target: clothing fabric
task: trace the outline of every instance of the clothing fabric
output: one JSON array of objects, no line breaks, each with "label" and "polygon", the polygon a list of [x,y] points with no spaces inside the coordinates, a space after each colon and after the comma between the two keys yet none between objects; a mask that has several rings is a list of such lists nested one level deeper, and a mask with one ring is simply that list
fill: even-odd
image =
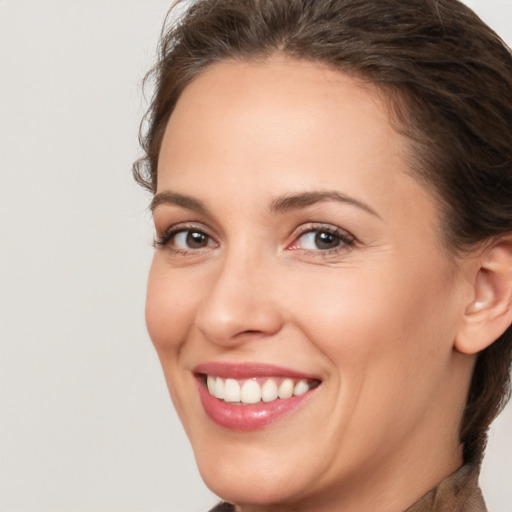
[{"label": "clothing fabric", "polygon": [[479,466],[475,465],[467,465],[462,467],[448,478],[444,480],[435,488],[422,497],[413,505],[407,508],[405,512],[488,512],[480,489],[478,485],[479,471]]},{"label": "clothing fabric", "polygon": [[[477,465],[465,465],[443,481],[437,486],[405,510],[404,512],[487,512],[484,500],[478,484],[479,468]],[[234,506],[228,503],[222,502],[215,507],[209,512],[235,512]]]}]

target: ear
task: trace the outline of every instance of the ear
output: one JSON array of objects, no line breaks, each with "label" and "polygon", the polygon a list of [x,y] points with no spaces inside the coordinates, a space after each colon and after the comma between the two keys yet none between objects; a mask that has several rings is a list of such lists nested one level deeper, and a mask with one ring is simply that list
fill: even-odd
[{"label": "ear", "polygon": [[477,256],[476,274],[474,278],[473,295],[470,303],[466,305],[463,324],[455,339],[455,349],[462,353],[472,355],[484,350],[503,334],[512,323],[512,238],[508,237],[499,239]]}]

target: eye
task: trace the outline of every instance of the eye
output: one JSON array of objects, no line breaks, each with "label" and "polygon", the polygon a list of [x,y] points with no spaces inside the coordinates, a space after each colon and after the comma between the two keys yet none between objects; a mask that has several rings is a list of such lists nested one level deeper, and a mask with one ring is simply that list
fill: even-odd
[{"label": "eye", "polygon": [[172,228],[167,231],[156,241],[156,245],[169,247],[169,249],[176,251],[191,251],[203,249],[203,248],[216,247],[217,245],[210,235],[196,228],[188,228],[179,227],[175,228]]},{"label": "eye", "polygon": [[342,231],[338,228],[332,227],[304,227],[303,231],[297,235],[294,241],[289,247],[289,249],[296,249],[308,251],[316,251],[327,252],[354,246],[354,238],[346,232]]},{"label": "eye", "polygon": [[189,230],[178,232],[170,239],[175,247],[179,249],[198,249],[206,247],[213,245],[210,237],[204,233],[197,231]]},{"label": "eye", "polygon": [[311,231],[313,232],[306,233],[300,237],[300,245],[302,249],[313,250],[326,250],[335,248],[341,243],[341,239],[336,235],[332,233],[324,231]]}]

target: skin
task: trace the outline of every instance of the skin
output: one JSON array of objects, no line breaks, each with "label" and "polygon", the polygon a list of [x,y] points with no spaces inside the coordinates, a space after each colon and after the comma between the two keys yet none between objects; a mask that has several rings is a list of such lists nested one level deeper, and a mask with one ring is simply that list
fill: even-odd
[{"label": "skin", "polygon": [[[244,512],[261,511],[402,511],[463,464],[457,432],[475,358],[469,349],[465,355],[455,347],[461,332],[467,341],[467,309],[475,295],[474,284],[478,266],[469,256],[459,262],[444,249],[439,226],[440,209],[432,195],[413,178],[407,166],[407,141],[391,127],[382,95],[369,85],[318,64],[275,57],[265,62],[222,62],[211,67],[186,87],[167,125],[159,161],[157,194],[171,192],[189,196],[204,204],[206,211],[160,199],[155,202],[154,217],[157,240],[172,227],[206,233],[206,247],[187,247],[184,235],[157,246],[149,278],[146,313],[148,329],[161,362],[173,402],[190,439],[200,471],[208,487]],[[274,364],[317,376],[323,383],[302,407],[262,430],[241,433],[217,426],[203,411],[192,370],[197,364],[211,362]],[[274,211],[270,206],[276,198],[313,191],[334,191],[366,206],[331,199]],[[327,251],[315,245],[314,235],[303,235],[300,229],[319,230],[335,227],[354,241]]]}]

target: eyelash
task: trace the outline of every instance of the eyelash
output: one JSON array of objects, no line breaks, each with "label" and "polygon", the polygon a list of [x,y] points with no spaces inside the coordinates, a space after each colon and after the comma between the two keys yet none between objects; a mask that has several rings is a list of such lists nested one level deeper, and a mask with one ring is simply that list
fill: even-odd
[{"label": "eyelash", "polygon": [[324,233],[336,237],[339,243],[335,247],[327,249],[316,249],[318,250],[297,248],[290,250],[297,250],[309,253],[315,256],[326,257],[338,254],[347,250],[355,246],[356,242],[355,237],[346,231],[334,226],[326,224],[314,224],[312,223],[301,226],[296,234],[294,234],[294,241],[287,247],[289,248],[306,235],[310,233]]},{"label": "eyelash", "polygon": [[[310,223],[302,226],[297,233],[293,233],[293,242],[286,247],[290,250],[302,251],[306,253],[321,257],[327,257],[348,250],[356,244],[356,238],[346,231],[331,225]],[[176,236],[181,233],[189,232],[202,234],[216,243],[213,237],[201,226],[191,224],[174,226],[165,231],[160,237],[154,240],[154,247],[168,247],[174,254],[189,255],[192,253],[197,253],[203,249],[207,249],[208,247],[192,249],[184,249],[173,247],[169,247],[169,242]],[[310,233],[324,233],[332,235],[338,239],[339,244],[332,248],[326,249],[312,249],[292,248],[300,239]]]},{"label": "eyelash", "polygon": [[[206,232],[202,226],[191,224],[188,225],[182,225],[174,226],[166,230],[159,238],[155,239],[154,244],[155,247],[164,247],[168,246],[170,241],[176,236],[181,233],[191,232],[194,233],[199,233],[204,235],[213,241],[213,237]],[[179,254],[189,254],[190,251],[197,252],[201,249],[181,249],[168,247],[173,252]]]}]

